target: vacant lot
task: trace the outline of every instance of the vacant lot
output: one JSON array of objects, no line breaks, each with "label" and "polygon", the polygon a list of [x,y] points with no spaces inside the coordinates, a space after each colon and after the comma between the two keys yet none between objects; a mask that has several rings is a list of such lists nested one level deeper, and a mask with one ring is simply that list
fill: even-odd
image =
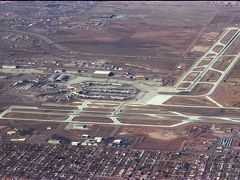
[{"label": "vacant lot", "polygon": [[19,113],[11,112],[13,113],[9,113],[4,116],[4,118],[8,118],[21,119],[27,119],[42,120],[52,120],[50,121],[58,120],[62,121],[66,119],[66,116],[60,115],[54,115],[42,114],[26,113]]}]

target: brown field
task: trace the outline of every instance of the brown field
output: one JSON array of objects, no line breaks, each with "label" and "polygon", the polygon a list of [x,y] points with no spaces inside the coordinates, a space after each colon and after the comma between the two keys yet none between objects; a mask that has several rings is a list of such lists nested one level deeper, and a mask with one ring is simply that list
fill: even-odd
[{"label": "brown field", "polygon": [[219,78],[221,75],[221,73],[216,71],[210,70],[201,78],[200,82],[216,82]]},{"label": "brown field", "polygon": [[124,109],[123,108],[122,113],[130,113],[145,114],[149,114],[147,113],[152,114],[150,113],[155,114],[162,114],[166,115],[167,114],[172,114],[168,112],[167,112],[160,108],[158,109],[160,110],[156,110],[146,109],[146,110],[139,108],[141,109],[135,108],[137,109]]},{"label": "brown field", "polygon": [[190,87],[188,86],[192,83],[182,83],[177,87],[180,88],[185,88]]},{"label": "brown field", "polygon": [[161,110],[161,107],[154,106],[148,105],[133,106],[129,105],[126,105],[124,106],[125,108],[130,110],[131,109],[138,109],[139,111],[144,110]]},{"label": "brown field", "polygon": [[215,92],[212,96],[215,99],[221,104],[225,106],[229,106],[240,107],[240,101],[239,97],[240,93],[240,86],[238,85],[236,85],[239,80],[239,78],[236,79],[231,76],[229,77],[227,77],[226,82],[222,82]]},{"label": "brown field", "polygon": [[78,116],[73,119],[73,121],[86,122],[101,122],[110,123],[114,122],[109,118],[105,117],[95,117],[87,116],[81,115],[83,116]]},{"label": "brown field", "polygon": [[100,108],[102,107],[96,108],[92,108],[88,107],[83,109],[85,110],[83,111],[91,111],[96,112],[94,111],[101,112],[109,112],[109,113],[113,111],[114,111],[114,109],[106,108]]},{"label": "brown field", "polygon": [[76,107],[62,106],[47,106],[43,105],[38,107],[41,109],[42,108],[47,109],[45,108],[60,110],[75,110],[78,108]]},{"label": "brown field", "polygon": [[154,128],[148,127],[144,128],[140,127],[130,127],[124,126],[119,133],[119,135],[130,136],[139,137],[137,142],[134,144],[133,148],[138,149],[149,149],[154,150],[152,149],[174,151],[179,149],[183,141],[185,136],[187,135],[188,129],[190,127],[182,126],[175,128]]},{"label": "brown field", "polygon": [[213,50],[214,52],[219,53],[223,48],[223,46],[222,45],[218,45],[214,47]]},{"label": "brown field", "polygon": [[235,55],[239,54],[240,50],[240,37],[238,37],[232,44],[225,52],[223,55]]},{"label": "brown field", "polygon": [[64,121],[66,118],[66,116],[60,115],[52,115],[42,114],[26,113],[16,113],[12,112],[7,114],[3,117],[5,118],[9,118],[22,119],[29,119],[44,120],[54,120],[52,121],[57,120]]},{"label": "brown field", "polygon": [[95,136],[106,137],[107,137],[111,136],[112,132],[116,129],[114,128],[119,128],[116,126],[107,125],[103,126],[101,124],[95,133]]},{"label": "brown field", "polygon": [[193,97],[195,98],[187,97],[180,97],[174,96],[176,97],[173,97],[166,101],[164,104],[170,104],[179,105],[183,105],[200,106],[217,106],[214,104],[210,101],[204,97]]},{"label": "brown field", "polygon": [[[55,32],[46,33],[48,37],[52,39],[57,44],[64,46],[74,51],[85,53],[89,53],[90,57],[106,58],[110,62],[120,63],[121,62],[126,63],[126,58],[129,64],[138,65],[160,70],[164,73],[168,73],[174,70],[175,65],[183,62],[190,66],[197,57],[198,57],[208,49],[219,33],[219,29],[209,28],[200,37],[204,42],[208,40],[211,41],[201,45],[196,45],[195,50],[191,51],[193,42],[201,30],[203,25],[208,21],[210,16],[216,11],[206,3],[200,2],[195,4],[191,2],[150,2],[146,4],[145,2],[102,2],[87,12],[82,17],[78,17],[78,22],[85,22],[94,15],[97,16],[107,12],[111,12],[116,7],[120,8],[116,14],[125,16],[125,18],[118,20],[112,20],[108,28],[101,30],[90,29],[86,30],[80,28],[76,30],[58,30]],[[195,51],[197,46],[203,47],[200,53]],[[182,55],[189,52],[189,57],[182,58]],[[149,55],[157,58],[147,58]],[[143,56],[141,57],[133,57],[135,56]],[[125,56],[130,56],[132,57],[123,57]]]},{"label": "brown field", "polygon": [[210,63],[213,58],[206,58],[202,60],[198,65],[198,66],[202,66],[207,65]]},{"label": "brown field", "polygon": [[191,81],[195,80],[195,79],[199,74],[199,72],[192,72],[183,80],[186,81]]},{"label": "brown field", "polygon": [[230,64],[234,58],[235,57],[228,57],[224,56],[226,57],[222,57],[213,65],[213,69],[214,67],[215,69],[223,71],[227,69],[227,68]]},{"label": "brown field", "polygon": [[224,44],[226,44],[233,36],[237,31],[238,30],[233,30],[235,29],[231,30],[230,30],[220,42]]},{"label": "brown field", "polygon": [[201,71],[205,68],[203,67],[198,67],[194,69],[192,70],[194,71]]},{"label": "brown field", "polygon": [[31,112],[46,113],[58,113],[67,114],[72,112],[73,111],[68,111],[64,110],[60,111],[56,110],[49,110],[35,109],[28,109],[30,110],[26,109],[14,108],[16,109],[12,109],[12,111],[23,112],[23,113],[27,111],[27,112]]},{"label": "brown field", "polygon": [[214,85],[210,84],[199,83],[193,88],[192,92],[188,93],[191,95],[200,95],[203,94],[201,95],[208,93],[212,87]]},{"label": "brown field", "polygon": [[105,104],[98,104],[92,103],[94,104],[91,103],[86,105],[90,108],[94,107],[95,108],[96,107],[109,109],[107,108],[111,109],[113,109],[118,105],[113,105],[109,104],[111,105]]},{"label": "brown field", "polygon": [[166,109],[169,108],[173,111],[175,111],[183,114],[192,115],[196,115],[210,117],[239,117],[240,115],[240,110],[223,109],[219,108],[203,108],[187,107],[188,108],[184,107],[178,106],[180,107],[165,107]]},{"label": "brown field", "polygon": [[109,106],[110,107],[119,105],[119,103],[111,102],[100,102],[102,101],[98,102],[93,101],[93,102],[88,103],[88,105],[92,106],[90,105],[99,106],[104,106],[108,107]]},{"label": "brown field", "polygon": [[181,121],[177,120],[148,120],[150,119],[142,120],[135,119],[137,120],[135,120],[127,118],[118,118],[119,121],[123,123],[130,124],[139,124],[154,125],[161,125],[165,126],[172,125],[182,122]]}]

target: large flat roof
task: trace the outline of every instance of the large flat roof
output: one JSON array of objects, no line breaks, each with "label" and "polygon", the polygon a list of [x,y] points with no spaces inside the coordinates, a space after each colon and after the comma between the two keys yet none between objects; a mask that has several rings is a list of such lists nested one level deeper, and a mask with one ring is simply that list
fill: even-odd
[{"label": "large flat roof", "polygon": [[111,71],[102,71],[96,70],[98,71],[94,71],[94,74],[100,74],[107,75],[111,73]]}]

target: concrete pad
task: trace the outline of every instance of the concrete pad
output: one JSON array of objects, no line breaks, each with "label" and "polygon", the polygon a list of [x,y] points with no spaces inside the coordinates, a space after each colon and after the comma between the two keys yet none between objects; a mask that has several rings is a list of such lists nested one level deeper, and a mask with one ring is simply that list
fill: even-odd
[{"label": "concrete pad", "polygon": [[148,105],[161,105],[166,101],[172,97],[172,95],[156,95],[158,96],[154,96],[153,98],[146,102]]}]

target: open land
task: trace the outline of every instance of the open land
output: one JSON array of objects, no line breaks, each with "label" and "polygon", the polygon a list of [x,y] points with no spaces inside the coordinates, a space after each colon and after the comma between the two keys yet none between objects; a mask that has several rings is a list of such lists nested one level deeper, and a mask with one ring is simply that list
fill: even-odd
[{"label": "open land", "polygon": [[33,179],[37,178],[54,179],[151,179],[239,179],[239,167],[240,137],[239,133],[240,113],[240,73],[240,18],[238,2],[211,1],[201,2],[151,2],[89,1],[57,2],[47,1],[21,2],[8,1],[0,3],[0,124],[0,175],[1,179],[14,178]]}]

